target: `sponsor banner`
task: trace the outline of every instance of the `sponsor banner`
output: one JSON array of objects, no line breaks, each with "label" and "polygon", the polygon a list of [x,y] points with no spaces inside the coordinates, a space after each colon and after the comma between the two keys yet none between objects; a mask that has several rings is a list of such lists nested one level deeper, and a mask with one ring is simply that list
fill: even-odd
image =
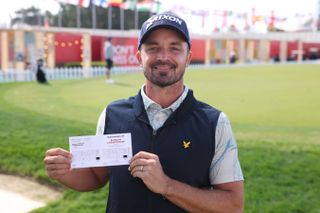
[{"label": "sponsor banner", "polygon": [[[113,53],[113,61],[116,66],[135,66],[139,65],[137,58],[136,60],[137,44],[137,38],[120,38],[114,37],[113,39],[112,37]],[[104,60],[103,45],[103,41],[101,44],[102,57],[103,56],[101,59]]]}]

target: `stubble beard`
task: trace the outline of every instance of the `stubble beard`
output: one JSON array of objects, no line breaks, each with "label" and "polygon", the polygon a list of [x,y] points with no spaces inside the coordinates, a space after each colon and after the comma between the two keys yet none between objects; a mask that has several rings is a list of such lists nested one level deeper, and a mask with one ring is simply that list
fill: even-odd
[{"label": "stubble beard", "polygon": [[162,72],[155,68],[156,67],[158,63],[154,63],[156,64],[149,67],[151,68],[145,68],[144,70],[144,74],[147,80],[151,82],[153,84],[162,88],[164,88],[172,85],[176,83],[182,79],[185,71],[177,72],[177,66],[170,63],[170,64],[167,65],[170,67],[170,71],[164,71]]}]

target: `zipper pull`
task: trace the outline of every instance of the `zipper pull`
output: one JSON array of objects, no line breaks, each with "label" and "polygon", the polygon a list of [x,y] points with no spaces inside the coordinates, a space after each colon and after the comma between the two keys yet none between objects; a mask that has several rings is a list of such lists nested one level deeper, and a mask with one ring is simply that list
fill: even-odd
[{"label": "zipper pull", "polygon": [[153,130],[152,134],[154,137],[157,133],[157,130]]}]

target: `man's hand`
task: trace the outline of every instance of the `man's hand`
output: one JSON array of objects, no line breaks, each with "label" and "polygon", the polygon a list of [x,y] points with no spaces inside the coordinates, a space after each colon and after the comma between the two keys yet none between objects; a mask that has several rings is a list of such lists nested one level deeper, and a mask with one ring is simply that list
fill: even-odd
[{"label": "man's hand", "polygon": [[170,178],[164,173],[159,159],[157,155],[150,153],[142,151],[138,153],[130,160],[129,169],[133,177],[137,177],[142,179],[145,185],[152,191],[156,193],[163,194],[163,195],[167,193],[168,188],[168,184],[170,180]]},{"label": "man's hand", "polygon": [[53,148],[48,150],[47,151],[45,155],[44,162],[47,173],[50,178],[57,180],[61,179],[64,176],[70,172],[71,168],[71,153],[61,148]]}]

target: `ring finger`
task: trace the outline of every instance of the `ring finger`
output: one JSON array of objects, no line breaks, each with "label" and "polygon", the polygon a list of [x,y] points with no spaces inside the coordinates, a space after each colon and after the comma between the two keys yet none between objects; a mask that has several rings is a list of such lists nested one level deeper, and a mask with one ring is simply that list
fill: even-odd
[{"label": "ring finger", "polygon": [[138,165],[136,166],[135,166],[131,172],[131,173],[134,177],[136,173],[142,173],[146,171],[146,165]]}]

